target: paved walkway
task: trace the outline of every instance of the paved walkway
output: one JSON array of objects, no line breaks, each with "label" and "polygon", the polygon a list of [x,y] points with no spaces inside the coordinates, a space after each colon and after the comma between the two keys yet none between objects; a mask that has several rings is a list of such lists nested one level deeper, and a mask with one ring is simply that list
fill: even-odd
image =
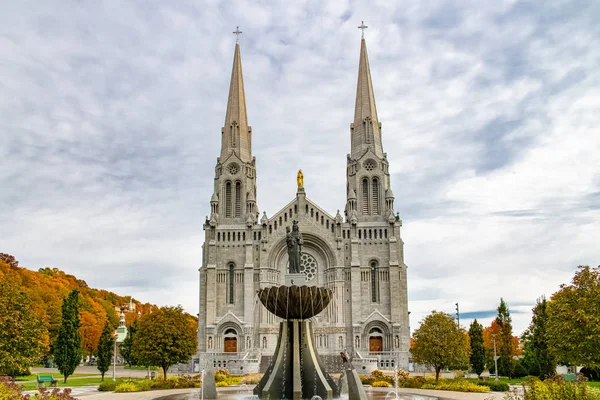
[{"label": "paved walkway", "polygon": [[[200,398],[200,393],[199,389],[175,389],[171,390],[165,390],[144,392],[128,393],[97,392],[81,394],[74,392],[74,397],[85,397],[85,400],[151,400],[169,396],[179,395],[183,398],[196,399]],[[504,398],[504,393],[491,392],[485,393],[467,393],[433,390],[411,389],[398,389],[399,395],[406,394],[414,394],[436,398],[443,400],[500,400]],[[250,391],[242,392],[239,387],[218,388],[218,400],[227,400],[238,399],[244,394],[250,394]],[[377,395],[377,398],[384,398],[385,394],[391,391],[389,388],[373,388],[372,393]]]}]

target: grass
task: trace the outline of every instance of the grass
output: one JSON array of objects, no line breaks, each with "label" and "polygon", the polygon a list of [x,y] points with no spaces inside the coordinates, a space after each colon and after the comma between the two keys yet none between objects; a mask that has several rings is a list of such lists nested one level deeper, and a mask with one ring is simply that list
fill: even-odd
[{"label": "grass", "polygon": [[[62,377],[55,377],[58,381],[57,387],[67,387],[90,386],[95,386],[99,385],[102,381],[100,377],[94,378],[85,378],[87,377],[75,378],[69,377],[66,384],[63,381]],[[32,382],[19,383],[24,387],[24,390],[34,390],[38,388],[38,385],[36,381]],[[105,380],[112,380],[112,377],[107,374],[105,376]],[[46,383],[46,387],[50,389],[50,385]]]},{"label": "grass", "polygon": [[[61,374],[56,372],[54,373],[43,373],[35,374],[24,376],[16,377],[15,381],[36,381],[38,375],[44,375],[46,376],[51,375],[55,378],[61,378],[64,376]],[[99,371],[97,374],[74,374],[69,376],[69,380],[72,377],[83,377],[100,375]]]}]

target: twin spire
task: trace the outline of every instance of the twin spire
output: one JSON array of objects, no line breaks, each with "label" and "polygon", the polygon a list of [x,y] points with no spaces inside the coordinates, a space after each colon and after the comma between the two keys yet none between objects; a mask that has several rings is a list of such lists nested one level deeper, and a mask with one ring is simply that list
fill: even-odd
[{"label": "twin spire", "polygon": [[[383,157],[383,153],[380,126],[377,115],[371,76],[364,33],[365,27],[364,22],[358,27],[362,31],[356,99],[354,121],[351,127],[351,156],[355,159],[359,158],[370,148],[378,157]],[[221,160],[226,159],[233,151],[245,162],[252,160],[251,147],[251,127],[248,126],[240,49],[238,41],[241,32],[238,27],[234,33],[236,37],[236,41],[228,101],[224,126],[222,130],[222,139]]]},{"label": "twin spire", "polygon": [[[251,150],[251,129],[248,124],[244,87],[243,80],[242,67],[239,43],[236,41],[229,93],[227,108],[224,126],[222,130],[222,140],[221,159],[225,160],[230,153],[235,152],[242,161],[247,162],[251,161],[252,157]],[[238,28],[235,32],[238,36],[240,32]]]}]

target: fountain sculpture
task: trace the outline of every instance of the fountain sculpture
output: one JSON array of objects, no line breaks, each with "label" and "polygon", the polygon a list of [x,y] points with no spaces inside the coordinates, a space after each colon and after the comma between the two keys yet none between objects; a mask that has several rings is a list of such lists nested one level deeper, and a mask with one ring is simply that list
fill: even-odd
[{"label": "fountain sculpture", "polygon": [[[254,389],[254,394],[261,399],[310,399],[317,395],[323,399],[332,399],[339,396],[338,387],[326,371],[320,359],[313,341],[312,317],[320,313],[331,302],[332,290],[323,287],[294,285],[293,280],[290,286],[273,286],[260,289],[257,296],[268,311],[285,320],[280,323],[279,335],[272,363],[261,380]],[[301,249],[302,241],[297,222],[293,221],[292,231],[288,233],[287,242],[291,274],[296,274],[300,271],[297,263]]]}]

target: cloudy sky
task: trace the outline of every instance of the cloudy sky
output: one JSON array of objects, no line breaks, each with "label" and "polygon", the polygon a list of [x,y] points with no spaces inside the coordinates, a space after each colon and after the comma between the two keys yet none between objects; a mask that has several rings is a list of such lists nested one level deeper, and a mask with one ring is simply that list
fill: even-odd
[{"label": "cloudy sky", "polygon": [[568,282],[579,264],[600,265],[600,179],[598,155],[600,148],[600,3],[584,1],[462,1],[278,2],[18,1],[0,0],[0,252],[12,253],[26,268],[57,267],[86,280],[90,285],[158,304],[181,304],[192,314],[198,313],[198,269],[201,263],[202,224],[209,211],[215,162],[219,152],[235,38],[231,32],[239,25],[248,112],[257,164],[259,209],[272,215],[295,196],[295,172],[302,167],[307,195],[332,214],[345,206],[345,158],[349,150],[360,42],[359,24],[364,20],[374,88],[398,211],[403,219],[412,329],[432,309],[452,312],[459,301],[464,323],[476,315],[489,323],[502,296],[512,311],[516,334],[527,326],[536,297],[553,294],[561,283]]}]

